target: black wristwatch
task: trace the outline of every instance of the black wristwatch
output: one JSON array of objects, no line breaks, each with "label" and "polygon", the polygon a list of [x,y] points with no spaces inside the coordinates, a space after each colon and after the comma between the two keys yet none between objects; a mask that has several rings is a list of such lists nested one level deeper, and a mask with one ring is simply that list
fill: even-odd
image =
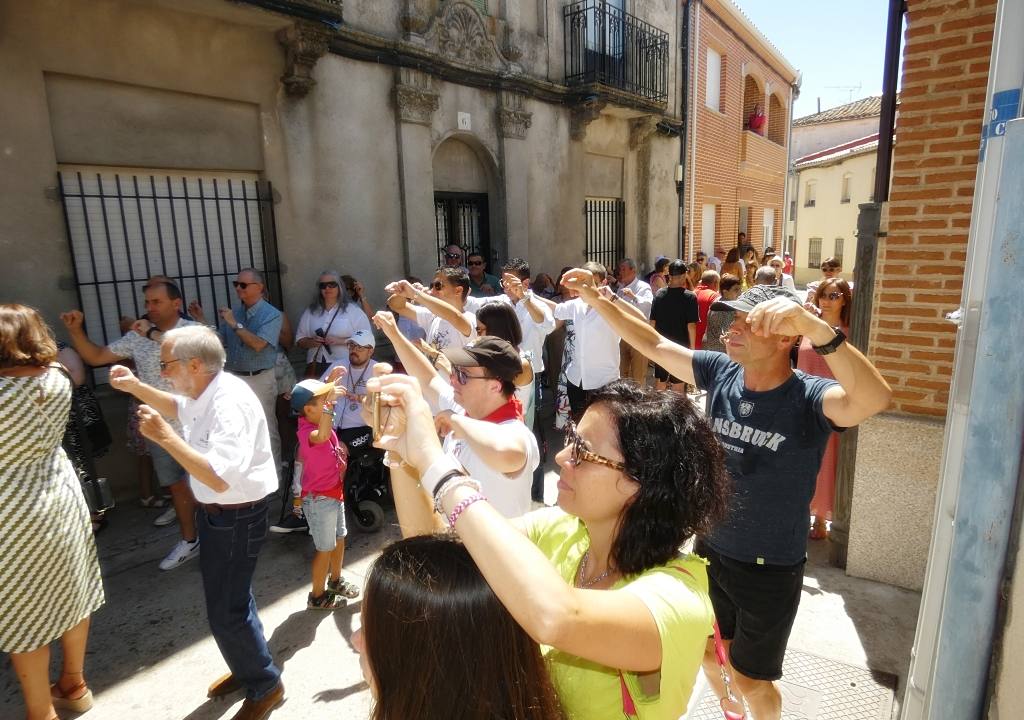
[{"label": "black wristwatch", "polygon": [[158,328],[154,325],[153,325],[146,331],[145,335],[147,339],[153,340],[152,335],[153,333],[158,331]]},{"label": "black wristwatch", "polygon": [[842,343],[846,341],[847,337],[846,335],[840,327],[837,326],[832,328],[835,333],[835,337],[827,343],[821,346],[816,346],[812,345],[812,349],[819,355],[826,355],[834,353]]}]

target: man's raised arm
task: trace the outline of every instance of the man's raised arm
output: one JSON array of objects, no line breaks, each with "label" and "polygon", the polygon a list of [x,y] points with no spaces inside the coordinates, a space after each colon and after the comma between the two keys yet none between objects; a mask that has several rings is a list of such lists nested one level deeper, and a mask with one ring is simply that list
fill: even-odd
[{"label": "man's raised arm", "polygon": [[573,269],[565,274],[562,281],[566,286],[579,292],[580,298],[597,311],[620,337],[642,354],[684,382],[695,384],[693,368],[693,351],[664,338],[651,326],[637,309],[618,302],[618,298],[606,298],[598,289],[593,275],[589,270]]}]

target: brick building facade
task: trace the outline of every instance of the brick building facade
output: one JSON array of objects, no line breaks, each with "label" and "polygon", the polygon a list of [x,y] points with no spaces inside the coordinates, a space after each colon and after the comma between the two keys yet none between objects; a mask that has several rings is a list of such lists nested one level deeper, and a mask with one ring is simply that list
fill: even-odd
[{"label": "brick building facade", "polygon": [[[729,0],[707,0],[691,4],[693,94],[691,101],[685,211],[689,247],[710,253],[716,248],[729,249],[735,245],[737,234],[741,229],[759,252],[768,244],[781,249],[788,144],[793,95],[798,73],[774,47]],[[766,119],[762,135],[746,129],[756,104],[762,105]]]},{"label": "brick building facade", "polygon": [[894,389],[894,410],[912,414],[945,417],[956,339],[955,327],[943,317],[960,305],[993,35],[995,0],[966,0],[954,4],[943,0],[909,0],[899,116],[897,122],[890,197],[887,207],[887,236],[879,244],[870,355]]}]

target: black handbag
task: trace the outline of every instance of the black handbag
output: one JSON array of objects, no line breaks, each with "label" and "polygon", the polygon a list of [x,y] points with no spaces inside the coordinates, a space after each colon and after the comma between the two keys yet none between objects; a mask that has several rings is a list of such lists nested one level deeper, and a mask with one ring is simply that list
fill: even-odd
[{"label": "black handbag", "polygon": [[72,401],[63,443],[78,477],[87,504],[91,513],[98,514],[115,507],[113,492],[108,479],[97,475],[95,459],[106,453],[112,443],[112,438],[98,401],[90,388],[86,385],[75,387],[70,375],[61,367],[72,383]]}]

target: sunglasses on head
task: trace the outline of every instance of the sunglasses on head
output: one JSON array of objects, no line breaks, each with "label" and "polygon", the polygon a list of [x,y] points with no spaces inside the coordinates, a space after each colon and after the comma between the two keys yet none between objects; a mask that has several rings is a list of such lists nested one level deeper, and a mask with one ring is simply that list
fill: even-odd
[{"label": "sunglasses on head", "polygon": [[484,265],[484,262],[480,260],[472,260],[468,261],[468,266],[480,266]]},{"label": "sunglasses on head", "polygon": [[566,426],[565,441],[565,446],[572,448],[570,461],[574,467],[583,462],[588,462],[605,466],[623,473],[633,478],[624,464],[597,454],[587,449],[585,440],[579,435],[573,422],[569,421]]},{"label": "sunglasses on head", "polygon": [[239,288],[243,290],[252,285],[258,285],[261,283],[251,282],[233,281],[233,285],[235,288]]},{"label": "sunglasses on head", "polygon": [[452,375],[460,385],[466,385],[471,380],[482,380],[499,379],[494,376],[487,375],[479,376],[469,375],[465,368],[458,366],[453,366],[452,371]]},{"label": "sunglasses on head", "polygon": [[326,282],[319,282],[318,284],[320,290],[329,289],[327,288],[336,289],[339,287],[339,283],[332,281]]}]

